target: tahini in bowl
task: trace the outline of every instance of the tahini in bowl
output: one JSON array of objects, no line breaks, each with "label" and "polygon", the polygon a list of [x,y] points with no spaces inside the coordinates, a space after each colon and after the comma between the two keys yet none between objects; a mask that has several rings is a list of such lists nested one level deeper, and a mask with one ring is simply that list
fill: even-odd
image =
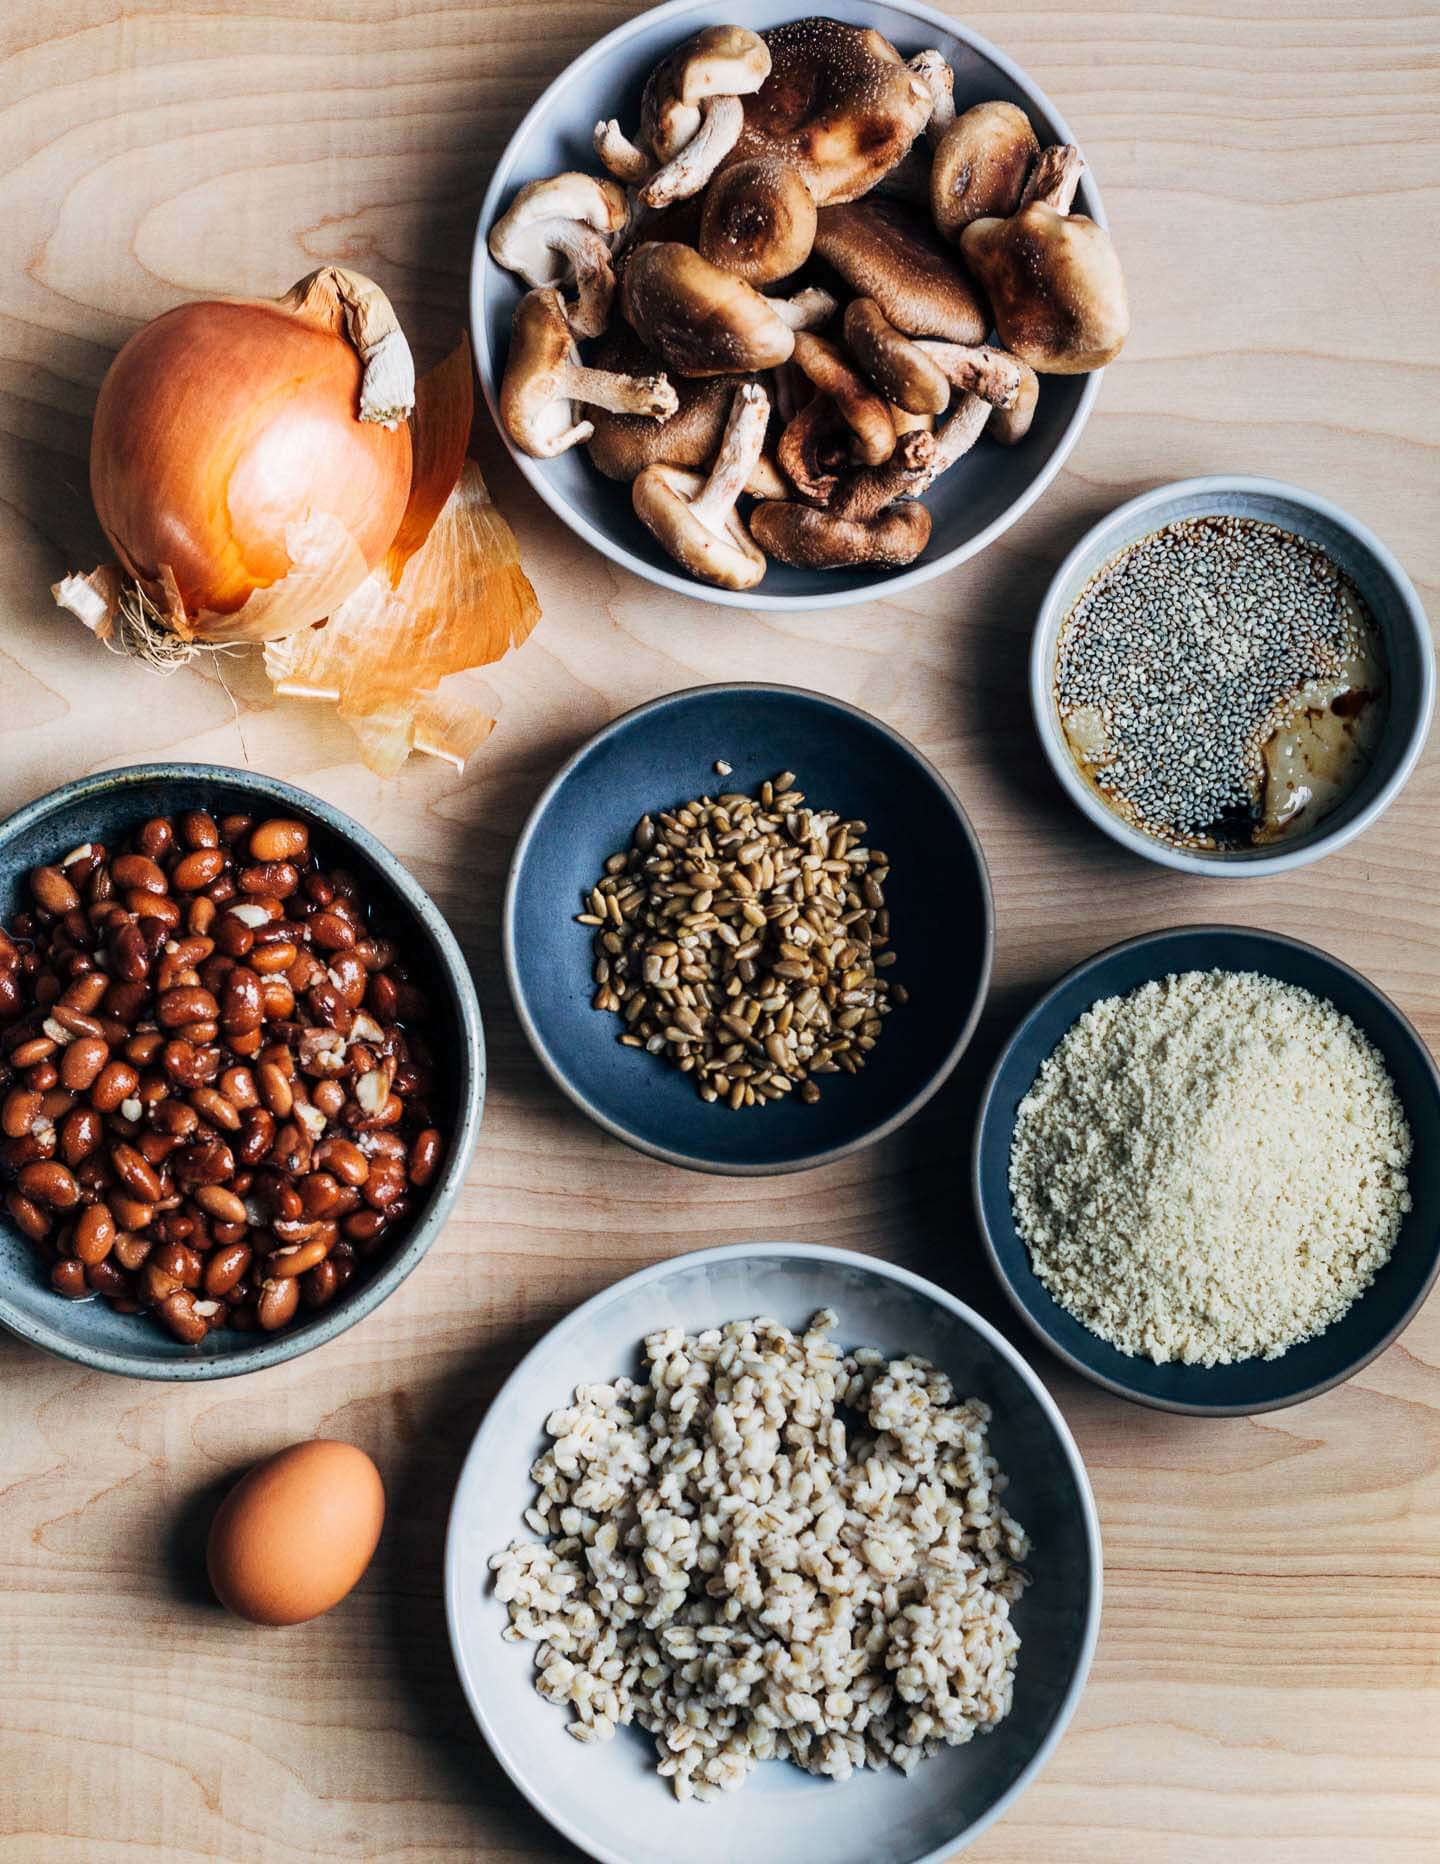
[{"label": "tahini in bowl", "polygon": [[[606,479],[591,465],[583,445],[549,461],[510,450],[522,474],[560,520],[611,561],[666,589],[715,603],[755,610],[824,609],[848,605],[917,586],[977,554],[1016,521],[1043,493],[1074,447],[1099,391],[1100,373],[1085,376],[1044,376],[1034,425],[1024,442],[1009,449],[984,442],[942,476],[924,498],[934,518],[931,541],[913,566],[891,570],[875,566],[812,572],[772,562],[758,588],[736,592],[701,583],[679,569],[633,515],[629,486]],[[496,164],[481,210],[471,267],[471,329],[484,394],[503,438],[497,403],[514,306],[526,287],[494,263],[485,244],[490,229],[521,184],[566,170],[600,171],[590,140],[595,122],[617,116],[625,126],[637,120],[644,81],[656,62],[699,29],[723,19],[761,32],[807,14],[803,4],[787,8],[771,0],[742,0],[720,13],[702,0],[673,0],[637,15],[590,46],[549,86],[525,117]],[[878,29],[906,57],[936,47],[954,67],[957,108],[992,99],[1014,102],[1028,113],[1042,146],[1077,140],[1053,104],[1016,63],[967,27],[916,0],[836,0],[817,10],[844,22]],[[1093,175],[1086,171],[1075,206],[1101,226],[1108,225]]]},{"label": "tahini in bowl", "polygon": [[[570,758],[543,792],[521,834],[511,865],[503,918],[505,965],[517,1012],[535,1053],[560,1088],[597,1124],[642,1152],[688,1168],[740,1176],[794,1171],[828,1162],[891,1134],[927,1102],[952,1071],[974,1031],[987,989],[993,950],[993,907],[984,856],[961,805],[939,772],[897,732],[856,708],[820,694],[780,686],[741,683],[691,689],[644,704],[605,727]],[[897,962],[888,975],[905,986],[910,1002],[894,1009],[861,1072],[825,1076],[817,1104],[788,1100],[737,1112],[701,1101],[690,1079],[661,1058],[619,1045],[620,1018],[593,1008],[591,932],[575,920],[608,855],[625,849],[640,817],[703,795],[754,790],[783,769],[792,770],[811,805],[867,821],[871,838],[892,860],[886,890]],[[733,766],[729,775],[716,774],[717,760]]]},{"label": "tahini in bowl", "polygon": [[[1075,1371],[1113,1393],[1156,1408],[1205,1416],[1247,1415],[1300,1403],[1352,1377],[1397,1338],[1417,1313],[1440,1272],[1440,1076],[1422,1039],[1394,1003],[1364,976],[1321,950],[1286,937],[1241,927],[1200,925],[1138,937],[1105,950],[1063,976],[1022,1019],[997,1061],[984,1091],[972,1147],[972,1189],[983,1242],[1004,1291],[1025,1326]],[[1344,1315],[1319,1336],[1289,1348],[1281,1357],[1205,1367],[1130,1357],[1088,1329],[1056,1301],[1031,1267],[1029,1251],[1014,1222],[1009,1181],[1011,1146],[1018,1108],[1046,1060],[1073,1024],[1093,1003],[1176,973],[1213,970],[1257,972],[1332,1001],[1379,1049],[1403,1104],[1415,1146],[1409,1172],[1412,1202],[1389,1260]]]},{"label": "tahini in bowl", "polygon": [[[471,1446],[456,1491],[447,1535],[445,1589],[451,1647],[471,1709],[495,1755],[524,1795],[566,1838],[603,1864],[734,1864],[742,1858],[800,1864],[941,1864],[1012,1807],[1057,1745],[1083,1690],[1099,1626],[1102,1568],[1098,1520],[1082,1461],[1060,1413],[1026,1362],[993,1327],[943,1289],[885,1261],[827,1247],[755,1242],[706,1250],[652,1266],[603,1291],[550,1331],[516,1368],[493,1402]],[[1020,1639],[1013,1710],[995,1731],[922,1762],[907,1781],[893,1768],[863,1772],[840,1784],[779,1762],[757,1766],[740,1790],[708,1804],[679,1803],[655,1769],[653,1739],[632,1726],[605,1744],[580,1747],[564,1733],[567,1715],[534,1692],[534,1646],[501,1641],[508,1613],[490,1589],[489,1556],[530,1532],[521,1518],[534,1493],[528,1467],[542,1448],[544,1419],[582,1383],[635,1370],[642,1336],[672,1324],[690,1330],[764,1314],[799,1329],[823,1306],[837,1312],[836,1342],[925,1357],[951,1376],[959,1396],[976,1395],[992,1407],[991,1444],[1011,1483],[1004,1501],[1030,1534],[1032,1582],[1014,1609]]]},{"label": "tahini in bowl", "polygon": [[201,1381],[247,1373],[298,1357],[331,1340],[370,1314],[406,1279],[438,1235],[459,1193],[478,1132],[484,1099],[485,1051],[478,1004],[466,962],[439,909],[391,852],[358,823],[320,798],[277,778],[218,765],[155,762],[83,777],[31,803],[0,824],[0,925],[29,903],[27,873],[87,841],[113,844],[148,818],[200,807],[218,816],[234,812],[297,817],[310,827],[313,845],[328,862],[356,873],[376,923],[409,953],[431,996],[438,1082],[435,1099],[446,1146],[441,1167],[390,1253],[328,1306],[275,1335],[218,1330],[196,1348],[185,1347],[147,1316],[120,1313],[99,1297],[73,1301],[53,1291],[34,1249],[0,1207],[0,1325],[33,1344],[95,1370],[158,1380]]},{"label": "tahini in bowl", "polygon": [[[1253,877],[1291,871],[1342,847],[1375,823],[1400,793],[1424,750],[1437,693],[1435,655],[1427,614],[1401,564],[1375,534],[1333,502],[1289,483],[1234,475],[1213,475],[1163,485],[1120,506],[1083,536],[1058,569],[1044,596],[1032,638],[1030,676],[1032,714],[1043,750],[1062,788],[1085,816],[1120,846],[1161,866],[1204,877]],[[1055,695],[1056,652],[1062,625],[1093,576],[1137,541],[1175,522],[1214,516],[1231,516],[1268,523],[1319,546],[1355,584],[1378,629],[1389,666],[1388,712],[1373,761],[1352,790],[1329,813],[1291,838],[1251,849],[1206,851],[1177,847],[1130,824],[1109,807],[1077,767],[1060,718]]]}]

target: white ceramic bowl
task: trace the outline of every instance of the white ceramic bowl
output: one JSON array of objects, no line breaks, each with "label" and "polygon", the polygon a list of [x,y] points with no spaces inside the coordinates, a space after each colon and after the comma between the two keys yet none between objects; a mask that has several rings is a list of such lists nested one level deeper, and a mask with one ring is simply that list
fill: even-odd
[{"label": "white ceramic bowl", "polygon": [[[1011,1806],[1056,1745],[1083,1689],[1099,1625],[1102,1554],[1094,1503],[1080,1457],[1064,1421],[1035,1375],[997,1330],[940,1288],[885,1262],[834,1248],[760,1243],[705,1250],[656,1265],[605,1290],[552,1329],[519,1365],[493,1402],[472,1444],[454,1498],[446,1548],[446,1603],[452,1649],[470,1706],[495,1755],[530,1802],[568,1839],[606,1864],[935,1864],[951,1855]],[[637,1728],[622,1729],[608,1744],[579,1747],[564,1732],[569,1713],[542,1700],[533,1688],[534,1646],[501,1641],[508,1614],[491,1590],[488,1557],[528,1531],[521,1515],[534,1496],[528,1468],[544,1444],[543,1419],[581,1383],[636,1370],[643,1335],[670,1324],[694,1329],[765,1313],[796,1329],[825,1305],[838,1312],[837,1342],[925,1356],[994,1408],[991,1447],[1011,1482],[1005,1503],[1031,1535],[1033,1581],[1014,1610],[1020,1645],[1013,1711],[995,1732],[923,1762],[908,1781],[893,1769],[865,1771],[840,1784],[783,1763],[762,1763],[739,1791],[709,1804],[679,1803],[656,1771],[653,1740]]]},{"label": "white ceramic bowl", "polygon": [[[1074,446],[1098,393],[1099,376],[1044,376],[1035,422],[1024,443],[1009,449],[984,441],[939,480],[925,500],[935,519],[930,543],[915,564],[901,571],[870,567],[817,573],[772,563],[758,589],[739,592],[718,589],[687,576],[662,552],[632,513],[629,486],[608,480],[593,468],[582,446],[554,460],[537,460],[510,449],[523,475],[562,521],[611,560],[665,588],[711,602],[748,609],[822,609],[847,605],[915,586],[973,556],[1017,520],[1044,491]],[[514,305],[525,287],[493,263],[485,242],[490,228],[522,183],[568,169],[599,170],[590,141],[595,121],[613,116],[633,127],[645,78],[664,53],[719,16],[708,0],[673,0],[628,21],[589,47],[540,97],[515,132],[494,171],[480,214],[471,270],[471,326],[483,391],[498,428],[498,393]],[[937,46],[954,66],[959,109],[993,97],[1013,101],[1028,112],[1042,144],[1075,140],[1060,114],[1017,65],[979,36],[917,0],[829,0],[821,10],[843,21],[877,28],[906,56]],[[734,0],[722,17],[760,31],[805,15],[807,8],[777,0]],[[1097,189],[1087,171],[1075,207],[1103,225],[1105,218]]]},{"label": "white ceramic bowl", "polygon": [[[1329,500],[1291,484],[1255,477],[1213,474],[1162,486],[1122,505],[1087,533],[1064,560],[1046,591],[1032,638],[1030,680],[1032,711],[1042,747],[1060,783],[1077,807],[1115,842],[1150,861],[1188,873],[1223,878],[1272,874],[1301,867],[1346,844],[1376,820],[1405,785],[1423,750],[1434,709],[1436,686],[1435,651],[1425,610],[1399,562],[1374,533]],[[1290,841],[1260,849],[1217,852],[1178,849],[1129,825],[1103,802],[1079,772],[1070,753],[1056,705],[1053,674],[1060,628],[1071,607],[1096,572],[1141,538],[1177,520],[1228,514],[1271,523],[1321,546],[1356,584],[1379,628],[1390,666],[1390,712],[1374,762],[1352,793],[1313,828]]]}]

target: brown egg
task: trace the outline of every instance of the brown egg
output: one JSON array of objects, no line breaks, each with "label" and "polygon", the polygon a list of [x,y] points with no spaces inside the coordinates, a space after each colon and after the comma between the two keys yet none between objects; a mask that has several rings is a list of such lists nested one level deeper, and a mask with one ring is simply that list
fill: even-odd
[{"label": "brown egg", "polygon": [[341,1601],[362,1577],[375,1551],[384,1519],[384,1490],[378,1471],[366,1453],[341,1441],[319,1440],[294,1444],[253,1467],[226,1496],[212,1523],[207,1547],[210,1582],[223,1605],[244,1618],[265,1625],[289,1625],[316,1617]]}]

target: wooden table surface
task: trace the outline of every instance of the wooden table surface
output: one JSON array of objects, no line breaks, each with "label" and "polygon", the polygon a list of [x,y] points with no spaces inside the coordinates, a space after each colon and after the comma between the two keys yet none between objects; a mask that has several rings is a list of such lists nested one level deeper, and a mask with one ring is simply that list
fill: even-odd
[{"label": "wooden table surface", "polygon": [[[168,681],[109,657],[49,603],[50,582],[102,554],[85,495],[88,412],[112,350],[136,325],[188,294],[278,291],[325,258],[355,262],[391,290],[428,360],[462,322],[471,231],[490,164],[539,88],[630,9],[611,0],[486,5],[430,0],[35,0],[0,21],[0,811],[84,772],[160,756],[231,762],[294,778],[368,823],[440,900],[475,966],[492,1058],[487,1115],[461,1206],[419,1272],[369,1321],[321,1351],[260,1377],[189,1389],[93,1377],[7,1339],[0,1346],[0,1859],[554,1859],[572,1855],[505,1781],[472,1727],[448,1658],[440,1589],[442,1539],[453,1478],[485,1404],[521,1351],[578,1300],[663,1255],[766,1235],[872,1249],[951,1285],[1013,1331],[978,1260],[961,1172],[976,1082],[1022,1007],[1064,967],[1118,937],[1184,921],[1233,919],[1307,937],[1364,969],[1440,1043],[1440,757],[1432,753],[1383,822],[1345,852],[1282,881],[1194,882],[1123,856],[1080,821],[1039,764],[1024,699],[1025,647],[1039,592],[1064,550],[1108,507],[1160,481],[1221,468],[1291,478],[1343,502],[1389,541],[1432,606],[1440,586],[1440,398],[1431,361],[1440,288],[1440,15],[1427,0],[1182,0],[1069,7],[1029,0],[968,15],[1060,102],[1099,175],[1132,288],[1134,334],[1068,467],[1040,505],[979,560],[894,602],[790,618],[726,611],[656,593],[576,543],[524,487],[487,431],[479,452],[546,611],[535,637],[495,672],[501,726],[464,776],[421,762],[387,785],[361,768],[345,728],[309,706],[272,703],[253,664]],[[955,782],[989,854],[999,911],[994,998],[962,1074],[910,1128],[880,1149],[804,1177],[725,1182],[642,1161],[583,1121],[532,1060],[507,1001],[498,956],[498,901],[513,836],[557,761],[613,714],[659,692],[737,673],[822,687],[899,726]],[[1437,1857],[1440,1827],[1440,1299],[1343,1390],[1256,1421],[1201,1422],[1141,1411],[1040,1362],[1092,1471],[1108,1553],[1100,1654],[1074,1723],[1040,1781],[970,1855],[986,1864],[1391,1864]],[[274,1446],[326,1432],[373,1452],[388,1482],[391,1518],[372,1573],[343,1610],[287,1634],[244,1628],[207,1602],[197,1558],[209,1509],[229,1474]]]}]

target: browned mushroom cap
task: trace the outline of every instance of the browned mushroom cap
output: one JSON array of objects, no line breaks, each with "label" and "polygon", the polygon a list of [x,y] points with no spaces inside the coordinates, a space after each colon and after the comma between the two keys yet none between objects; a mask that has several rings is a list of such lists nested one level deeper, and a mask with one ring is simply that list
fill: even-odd
[{"label": "browned mushroom cap", "polygon": [[874,299],[890,323],[906,335],[938,337],[952,342],[979,343],[987,333],[990,320],[970,279],[955,258],[920,220],[897,202],[876,198],[820,209],[814,251],[836,270],[855,293]]},{"label": "browned mushroom cap", "polygon": [[734,506],[761,456],[769,414],[769,399],[758,383],[749,382],[735,390],[731,411],[716,459],[708,478],[665,464],[650,465],[632,485],[632,502],[636,513],[666,551],[695,576],[722,587],[739,590],[751,587],[764,577],[766,562]]},{"label": "browned mushroom cap", "polygon": [[912,563],[925,548],[931,533],[931,516],[923,505],[908,499],[888,506],[869,518],[842,518],[831,511],[783,501],[758,504],[751,516],[751,533],[768,556],[797,567],[816,569],[851,567],[866,564],[897,567]]},{"label": "browned mushroom cap", "polygon": [[[823,395],[816,394],[784,425],[776,447],[776,463],[787,481],[805,503],[819,507],[827,505],[835,492],[843,459],[843,443],[839,438],[843,425],[834,404]],[[783,496],[791,496],[788,488]]]},{"label": "browned mushroom cap", "polygon": [[883,462],[894,451],[895,435],[885,400],[870,388],[835,345],[810,332],[796,333],[793,360],[821,396],[829,400],[852,435],[861,462],[873,465]]},{"label": "browned mushroom cap", "polygon": [[579,336],[596,336],[606,327],[615,286],[610,240],[625,227],[629,209],[624,192],[614,182],[573,171],[525,184],[489,233],[488,246],[496,263],[520,276],[532,288],[558,284],[574,276],[578,301],[566,311],[571,327]]},{"label": "browned mushroom cap", "polygon": [[937,145],[930,175],[930,207],[935,224],[947,238],[957,242],[965,226],[984,216],[1009,216],[1018,206],[1028,173],[1039,154],[1039,145],[1027,115],[1008,101],[981,102],[954,119]]},{"label": "browned mushroom cap", "polygon": [[800,169],[818,203],[850,201],[865,193],[904,156],[930,115],[934,103],[925,85],[877,31],[811,17],[783,25],[764,34],[772,59],[770,77],[744,102],[744,124],[733,158],[775,157]]},{"label": "browned mushroom cap", "polygon": [[757,287],[789,276],[808,259],[815,237],[817,207],[799,170],[774,158],[758,158],[734,164],[716,177],[706,192],[698,242],[700,252],[709,262]]},{"label": "browned mushroom cap", "polygon": [[974,222],[961,234],[961,251],[989,296],[996,327],[1006,347],[1040,373],[1082,374],[1103,366],[1119,353],[1129,329],[1129,310],[1121,266],[1108,234],[1086,216],[1068,213],[1082,163],[1077,150],[1061,148],[1044,153],[1017,212],[1007,219],[985,218]]},{"label": "browned mushroom cap", "polygon": [[526,293],[513,314],[511,341],[500,393],[500,415],[506,431],[517,446],[534,457],[552,457],[591,437],[591,422],[578,418],[576,403],[586,403],[657,420],[675,411],[677,394],[664,376],[635,377],[582,366],[558,290],[547,288]]},{"label": "browned mushroom cap", "polygon": [[[674,385],[678,401],[676,411],[660,422],[642,415],[596,409],[590,415],[594,430],[586,446],[592,463],[608,478],[630,482],[647,466],[657,461],[688,468],[698,467],[711,458],[718,447],[733,396],[734,377],[684,378]],[[619,323],[594,349],[595,367],[632,376],[654,374],[660,363],[627,326]]]},{"label": "browned mushroom cap", "polygon": [[676,242],[648,242],[634,249],[626,262],[622,284],[622,305],[626,318],[644,342],[681,375],[734,374],[762,370],[786,361],[794,350],[794,332],[834,313],[834,301],[825,295],[801,293],[792,301],[767,299],[739,278],[715,267],[694,250]]},{"label": "browned mushroom cap", "polygon": [[913,341],[895,329],[872,299],[856,298],[846,308],[843,326],[846,343],[862,370],[890,402],[915,415],[933,415],[944,411],[950,397],[950,385],[941,368]]}]

